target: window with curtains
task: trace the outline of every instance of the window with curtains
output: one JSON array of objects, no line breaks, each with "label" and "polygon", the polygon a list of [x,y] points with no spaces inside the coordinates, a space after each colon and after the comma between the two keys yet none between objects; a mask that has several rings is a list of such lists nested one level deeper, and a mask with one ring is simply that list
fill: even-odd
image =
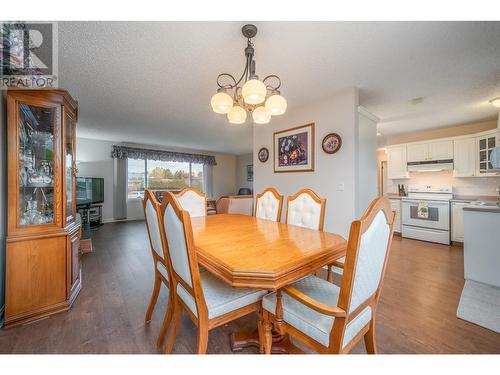
[{"label": "window with curtains", "polygon": [[145,159],[135,159],[127,158],[128,165],[127,172],[127,194],[129,199],[138,198],[142,198],[145,189],[175,191],[179,191],[186,187],[191,187],[200,191],[204,191],[204,187],[203,164],[183,162],[174,162],[160,161]]}]

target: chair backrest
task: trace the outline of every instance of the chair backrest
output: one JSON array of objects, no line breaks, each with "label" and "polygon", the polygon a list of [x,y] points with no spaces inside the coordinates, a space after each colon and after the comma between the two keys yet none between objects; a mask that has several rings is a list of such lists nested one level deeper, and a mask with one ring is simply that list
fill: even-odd
[{"label": "chair backrest", "polygon": [[223,196],[219,198],[216,203],[216,208],[217,214],[228,213],[228,212],[230,197],[226,196]]},{"label": "chair backrest", "polygon": [[206,216],[207,212],[207,208],[206,197],[205,193],[203,193],[191,188],[185,188],[180,192],[176,196],[183,210],[188,211],[191,217],[195,217]]},{"label": "chair backrest", "polygon": [[287,200],[286,223],[292,225],[294,225],[317,230],[323,230],[326,200],[319,197],[310,189],[302,189],[293,195],[288,197]]},{"label": "chair backrest", "polygon": [[229,198],[229,204],[228,208],[227,213],[232,214],[240,214],[250,216],[252,216],[253,212],[253,196],[235,196]]},{"label": "chair backrest", "polygon": [[344,322],[335,320],[333,330],[337,329],[344,330],[340,325],[345,325],[369,307],[373,318],[380,294],[393,235],[394,213],[387,198],[381,197],[373,200],[361,219],[354,221],[351,225],[339,298],[337,305],[349,314]]},{"label": "chair backrest", "polygon": [[144,194],[143,205],[144,213],[148,235],[150,242],[151,249],[155,255],[159,257],[163,260],[165,260],[165,253],[163,248],[163,244],[161,239],[160,226],[160,205],[157,200],[155,195],[151,190],[146,190]]},{"label": "chair backrest", "polygon": [[282,209],[283,200],[283,196],[278,193],[276,189],[272,188],[268,188],[256,196],[256,200],[255,217],[275,221],[280,221]]},{"label": "chair backrest", "polygon": [[187,211],[182,209],[177,199],[172,193],[169,192],[163,195],[163,201],[161,206],[162,224],[165,230],[166,240],[166,248],[173,277],[174,290],[179,294],[179,287],[183,289],[183,292],[191,295],[195,301],[198,318],[208,316],[207,309],[203,294],[197,257],[195,249],[190,215]]}]

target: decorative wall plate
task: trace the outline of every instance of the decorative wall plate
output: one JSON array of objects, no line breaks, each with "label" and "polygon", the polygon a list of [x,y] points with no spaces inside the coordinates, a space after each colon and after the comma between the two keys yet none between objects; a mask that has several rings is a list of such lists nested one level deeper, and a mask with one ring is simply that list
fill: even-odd
[{"label": "decorative wall plate", "polygon": [[322,143],[322,148],[325,153],[329,154],[333,154],[337,152],[341,147],[342,143],[342,139],[341,138],[338,134],[334,133],[329,133],[331,134],[326,135],[323,140]]},{"label": "decorative wall plate", "polygon": [[267,161],[269,157],[269,150],[266,148],[264,147],[260,149],[258,153],[258,157],[259,161],[263,163]]}]

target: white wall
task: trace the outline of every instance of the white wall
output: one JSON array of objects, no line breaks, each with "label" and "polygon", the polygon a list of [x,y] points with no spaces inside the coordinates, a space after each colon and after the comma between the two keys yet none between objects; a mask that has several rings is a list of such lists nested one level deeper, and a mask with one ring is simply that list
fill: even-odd
[{"label": "white wall", "polygon": [[103,221],[106,222],[113,221],[114,191],[113,187],[114,179],[114,161],[110,155],[113,142],[95,140],[77,137],[76,142],[76,158],[79,177],[104,177],[104,186]]},{"label": "white wall", "polygon": [[[347,236],[351,222],[356,216],[357,156],[358,137],[357,122],[358,92],[356,88],[347,88],[328,98],[300,107],[289,106],[289,111],[284,115],[277,117],[273,117],[271,123],[266,125],[254,125],[254,140],[253,144],[254,164],[254,181],[255,191],[259,192],[269,186],[275,187],[284,197],[291,195],[301,188],[311,188],[320,196],[327,199],[325,219],[325,230],[334,232]],[[289,173],[273,173],[273,132],[306,124],[315,122],[315,171],[311,172]],[[324,136],[332,132],[338,133],[342,138],[343,142],[340,151],[333,155],[328,155],[321,150],[321,142]],[[257,158],[258,150],[262,147],[267,147],[271,154],[269,160],[265,163],[261,163]],[[343,191],[338,190],[341,184],[345,185]],[[282,220],[284,221],[285,209]]]},{"label": "white wall", "polygon": [[236,191],[240,188],[250,188],[253,192],[253,181],[247,181],[247,165],[253,165],[253,155],[251,152],[250,154],[240,155],[237,158],[236,184]]},{"label": "white wall", "polygon": [[362,113],[359,113],[358,122],[358,177],[356,207],[357,216],[361,217],[370,203],[378,194],[377,183],[378,179],[377,170],[377,138],[376,121],[372,118]]},{"label": "white wall", "polygon": [[[114,219],[113,213],[114,191],[113,187],[114,175],[114,161],[110,156],[113,144],[123,144],[124,143],[95,140],[77,137],[76,159],[78,163],[78,167],[79,171],[78,176],[96,177],[104,177],[105,188],[104,189],[105,201],[103,207],[103,221],[108,222]],[[150,148],[210,154],[215,156],[217,165],[213,167],[213,191],[215,199],[223,195],[230,195],[236,193],[236,161],[237,157],[233,155],[217,153],[209,153],[195,150],[175,149],[158,146],[132,144],[127,143],[128,146],[146,147]],[[127,203],[127,219],[143,219],[143,214],[142,206],[140,200],[129,200]]]},{"label": "white wall", "polygon": [[6,222],[7,213],[6,200],[7,161],[6,132],[7,125],[6,118],[6,105],[3,92],[1,92],[0,95],[0,328],[3,323],[3,314],[5,298],[5,254]]}]

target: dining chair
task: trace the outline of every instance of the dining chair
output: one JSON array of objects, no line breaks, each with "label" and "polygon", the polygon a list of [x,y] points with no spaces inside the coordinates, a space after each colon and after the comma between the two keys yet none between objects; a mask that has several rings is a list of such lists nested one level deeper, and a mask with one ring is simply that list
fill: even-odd
[{"label": "dining chair", "polygon": [[283,202],[283,196],[278,193],[276,189],[272,188],[267,188],[262,192],[256,195],[256,200],[255,217],[268,220],[279,222],[281,217],[282,208]]},{"label": "dining chair", "polygon": [[178,200],[183,210],[188,211],[191,217],[198,217],[207,215],[207,209],[206,194],[198,191],[192,188],[187,187],[174,196],[178,199]]},{"label": "dining chair", "polygon": [[243,215],[252,216],[253,212],[253,196],[232,196],[229,200],[229,205],[226,213],[233,214],[239,214]]},{"label": "dining chair", "polygon": [[330,265],[328,265],[327,271],[327,275],[326,277],[327,281],[332,282],[333,282],[333,278],[334,268],[340,269],[343,274],[343,272],[345,264],[345,256],[340,258],[335,261]]},{"label": "dining chair", "polygon": [[340,287],[316,276],[308,276],[282,289],[263,297],[260,328],[261,352],[270,353],[272,342],[271,327],[283,335],[288,334],[321,353],[347,353],[363,338],[368,353],[376,354],[376,343],[375,326],[376,310],[380,295],[393,234],[394,213],[387,198],[381,197],[373,201],[361,219],[354,221],[351,225],[346,255],[345,270]]},{"label": "dining chair", "polygon": [[162,222],[160,213],[161,209],[154,193],[150,190],[145,190],[143,202],[144,213],[154,266],[154,285],[148,308],[146,313],[145,322],[150,323],[153,311],[157,302],[162,282],[167,288],[168,294],[167,301],[167,305],[163,323],[157,342],[159,348],[163,343],[164,338],[172,317],[173,310],[172,293],[170,287],[170,282],[171,278],[168,269],[168,261],[166,256],[164,231],[160,224]]},{"label": "dining chair", "polygon": [[172,273],[172,289],[175,293],[174,302],[173,323],[164,352],[171,353],[181,321],[183,309],[197,327],[197,353],[206,353],[208,338],[208,331],[243,316],[259,310],[262,298],[268,291],[237,289],[231,287],[207,271],[200,273],[194,242],[190,216],[187,211],[183,210],[172,193],[164,195],[161,209],[167,242],[167,246]]},{"label": "dining chair", "polygon": [[319,198],[316,193],[310,189],[302,189],[293,195],[287,198],[286,223],[292,225],[304,227],[317,230],[323,230],[324,222],[326,199]]}]

